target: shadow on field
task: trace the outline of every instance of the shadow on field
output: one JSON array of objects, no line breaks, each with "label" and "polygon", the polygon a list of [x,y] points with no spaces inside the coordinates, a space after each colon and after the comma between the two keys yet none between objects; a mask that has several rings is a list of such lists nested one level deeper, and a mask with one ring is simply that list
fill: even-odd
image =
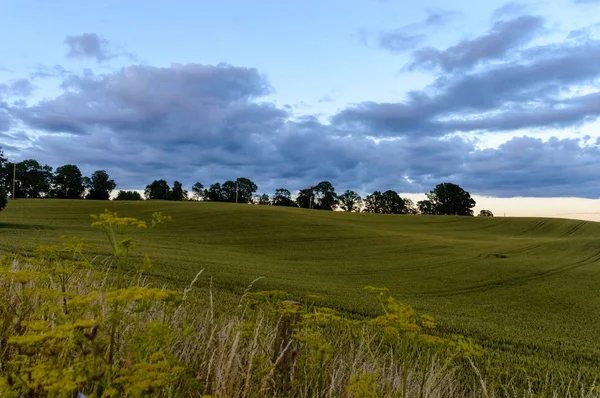
[{"label": "shadow on field", "polygon": [[21,230],[50,230],[55,228],[41,225],[29,224],[7,223],[0,223],[0,230],[6,229]]}]

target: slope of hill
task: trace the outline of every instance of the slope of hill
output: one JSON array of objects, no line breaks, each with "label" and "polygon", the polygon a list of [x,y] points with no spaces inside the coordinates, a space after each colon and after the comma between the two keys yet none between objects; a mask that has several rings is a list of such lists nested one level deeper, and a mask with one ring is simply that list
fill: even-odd
[{"label": "slope of hill", "polygon": [[61,235],[82,236],[92,242],[102,242],[100,232],[89,228],[89,214],[102,212],[106,207],[122,215],[148,219],[154,210],[173,216],[174,222],[150,234],[141,247],[154,259],[156,277],[164,283],[186,286],[200,269],[205,269],[202,282],[206,286],[211,275],[216,288],[239,293],[257,277],[262,277],[256,288],[282,289],[298,296],[307,293],[323,294],[327,303],[357,313],[374,312],[373,299],[361,289],[366,285],[388,287],[394,296],[435,317],[443,330],[473,336],[500,355],[508,351],[513,358],[522,357],[534,366],[557,370],[596,366],[600,358],[597,333],[600,328],[598,285],[600,281],[600,224],[575,220],[520,218],[473,218],[430,216],[398,216],[338,213],[273,207],[209,203],[60,201],[56,200],[16,200],[0,214],[0,251],[30,251],[36,244],[57,242]]}]

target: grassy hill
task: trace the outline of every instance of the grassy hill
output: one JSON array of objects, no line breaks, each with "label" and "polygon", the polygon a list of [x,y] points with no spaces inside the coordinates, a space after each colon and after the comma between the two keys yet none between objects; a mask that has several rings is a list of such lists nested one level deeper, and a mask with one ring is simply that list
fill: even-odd
[{"label": "grassy hill", "polygon": [[435,317],[444,331],[462,333],[476,338],[496,356],[505,360],[524,361],[529,366],[545,372],[596,370],[600,359],[600,347],[598,343],[600,296],[600,223],[558,219],[508,218],[473,218],[430,216],[398,216],[338,213],[273,207],[209,203],[60,201],[56,200],[16,200],[0,214],[0,252],[28,252],[37,244],[57,242],[64,235],[84,237],[91,242],[102,242],[100,231],[89,228],[90,214],[102,212],[106,208],[127,216],[149,219],[152,212],[160,211],[173,217],[174,222],[150,234],[141,247],[153,257],[156,268],[154,276],[164,283],[182,286],[188,284],[200,269],[206,269],[201,281],[206,287],[212,275],[216,289],[239,293],[257,277],[265,277],[257,283],[257,288],[281,289],[298,296],[311,292],[325,296],[327,303],[352,312],[363,313],[375,310],[372,298],[361,289],[366,285],[388,287],[394,296]]}]

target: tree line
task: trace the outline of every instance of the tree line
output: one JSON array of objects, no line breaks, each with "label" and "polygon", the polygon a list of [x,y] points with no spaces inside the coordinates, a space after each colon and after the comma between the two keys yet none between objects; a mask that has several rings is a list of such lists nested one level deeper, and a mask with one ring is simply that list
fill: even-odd
[{"label": "tree line", "polygon": [[[295,198],[287,188],[277,188],[271,198],[268,194],[257,195],[258,187],[250,178],[241,177],[234,180],[213,183],[206,188],[202,183],[196,182],[189,193],[179,181],[174,181],[172,187],[165,179],[155,180],[146,186],[143,197],[139,192],[119,190],[114,200],[163,200],[182,201],[187,200],[236,203],[253,203],[261,205],[283,206],[322,210],[342,210],[348,212],[359,212],[383,214],[408,214],[472,216],[475,201],[468,192],[456,184],[450,183],[439,184],[426,195],[427,199],[413,203],[411,199],[401,197],[396,191],[390,190],[373,192],[364,198],[350,189],[338,195],[330,181],[322,181],[315,185],[300,190]],[[54,169],[50,166],[41,164],[32,158],[15,164],[8,161],[0,148],[0,210],[5,207],[8,196],[16,198],[47,198],[70,199],[109,200],[117,185],[105,170],[94,171],[90,176],[83,176],[78,166],[69,163]],[[482,210],[478,216],[494,216],[490,210]]]}]

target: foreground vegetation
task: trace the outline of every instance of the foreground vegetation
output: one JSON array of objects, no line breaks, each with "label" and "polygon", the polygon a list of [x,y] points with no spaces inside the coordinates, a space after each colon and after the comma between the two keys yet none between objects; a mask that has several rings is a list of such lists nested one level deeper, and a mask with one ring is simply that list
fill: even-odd
[{"label": "foreground vegetation", "polygon": [[[271,207],[201,203],[146,202],[138,203],[110,203],[113,210],[147,220],[156,210],[172,215],[176,222],[162,226],[144,239],[144,247],[155,265],[147,281],[153,286],[182,291],[204,269],[185,305],[195,309],[195,323],[210,317],[223,323],[211,333],[223,332],[234,343],[225,325],[243,334],[240,324],[265,327],[262,339],[278,339],[282,312],[280,295],[261,297],[246,294],[245,299],[258,301],[255,308],[239,300],[251,282],[261,276],[250,291],[285,290],[291,299],[300,301],[300,314],[321,313],[345,326],[320,331],[340,362],[330,369],[343,369],[342,363],[366,364],[362,373],[355,368],[328,388],[347,392],[352,379],[367,382],[373,376],[381,395],[391,383],[397,388],[401,369],[411,369],[411,397],[419,390],[418,376],[440,374],[438,390],[427,390],[434,395],[524,395],[536,393],[546,396],[570,390],[574,396],[593,396],[600,355],[596,338],[600,325],[595,313],[600,303],[597,296],[598,224],[567,220],[393,216],[330,213]],[[405,364],[400,358],[415,362],[405,351],[391,351],[387,357],[383,354],[390,346],[378,345],[377,361],[368,362],[368,349],[357,363],[340,353],[355,352],[342,344],[360,345],[362,340],[352,340],[354,320],[368,329],[373,342],[384,342],[385,327],[377,329],[370,321],[384,314],[377,300],[363,290],[365,285],[390,288],[389,294],[417,311],[433,315],[439,326],[430,332],[416,316],[414,320],[423,332],[449,342],[456,333],[468,336],[484,347],[484,356],[453,357],[445,345],[427,348],[430,370]],[[89,214],[102,212],[104,203],[82,201],[16,200],[5,210],[0,228],[0,249],[5,253],[20,253],[32,259],[34,248],[41,242],[60,244],[60,235],[81,236],[100,247],[91,250],[91,257],[99,261],[109,254],[102,234],[89,228]],[[86,277],[74,278],[83,293],[106,289],[105,278],[90,278],[92,267],[85,270]],[[184,303],[174,292],[171,301],[158,301],[168,313]],[[317,380],[305,380],[302,394],[313,394]],[[412,337],[405,334],[396,347],[411,347]],[[97,304],[101,315],[109,313],[111,301]],[[229,356],[208,350],[213,345],[201,348],[220,360]],[[206,389],[206,393],[239,395],[230,391]],[[134,264],[144,264],[144,256],[131,256]],[[378,364],[391,372],[387,377],[377,372]],[[422,340],[415,344],[417,356],[422,354]],[[19,262],[10,267],[28,267],[29,262]],[[173,366],[179,366],[183,359],[172,353],[177,360]],[[94,325],[86,324],[82,331],[89,332]],[[328,382],[336,378],[328,373]],[[149,314],[163,314],[155,309]]]},{"label": "foreground vegetation", "polygon": [[0,364],[0,393],[5,397],[44,396],[69,397],[82,392],[88,396],[190,396],[208,393],[218,396],[299,396],[304,397],[349,395],[355,397],[392,396],[464,396],[473,394],[471,383],[463,385],[457,377],[464,377],[470,373],[452,373],[468,360],[481,355],[481,348],[461,336],[445,338],[431,334],[436,326],[431,317],[417,315],[412,308],[387,295],[387,290],[368,287],[382,306],[383,314],[374,318],[358,320],[342,316],[332,309],[319,306],[320,296],[308,296],[304,303],[286,300],[283,291],[245,292],[237,306],[225,312],[216,312],[210,299],[202,305],[190,293],[201,272],[183,292],[144,286],[141,277],[152,265],[147,256],[141,264],[131,258],[137,244],[136,233],[171,220],[159,213],[154,213],[151,224],[106,211],[95,217],[92,226],[100,228],[106,235],[112,254],[108,261],[92,262],[86,255],[86,246],[81,240],[69,239],[61,245],[39,246],[32,258],[4,257],[0,272],[2,315],[0,319]]}]

